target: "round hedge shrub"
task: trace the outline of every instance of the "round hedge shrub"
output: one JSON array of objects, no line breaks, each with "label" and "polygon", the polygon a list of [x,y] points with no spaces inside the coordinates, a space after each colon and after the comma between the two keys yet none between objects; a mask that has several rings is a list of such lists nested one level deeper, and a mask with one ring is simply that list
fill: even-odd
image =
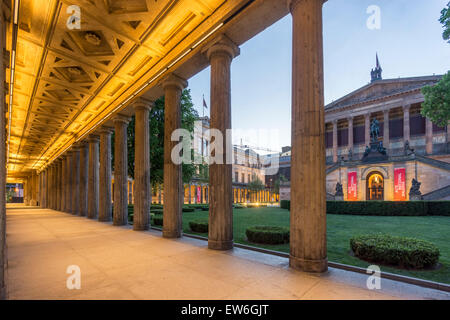
[{"label": "round hedge shrub", "polygon": [[427,241],[412,238],[392,236],[384,234],[369,235],[357,236],[350,239],[350,244],[355,256],[363,260],[411,269],[421,269],[434,266],[438,261],[440,253],[438,247]]},{"label": "round hedge shrub", "polygon": [[271,226],[253,226],[246,229],[246,234],[248,241],[261,244],[280,244],[289,243],[289,229],[285,227]]},{"label": "round hedge shrub", "polygon": [[155,214],[154,216],[153,214],[153,224],[158,226],[162,226],[163,224],[163,215],[159,214]]},{"label": "round hedge shrub", "polygon": [[209,211],[209,206],[207,207],[202,207],[201,210],[204,211]]},{"label": "round hedge shrub", "polygon": [[201,233],[207,233],[208,231],[208,221],[206,220],[195,220],[189,222],[190,229],[194,232]]}]

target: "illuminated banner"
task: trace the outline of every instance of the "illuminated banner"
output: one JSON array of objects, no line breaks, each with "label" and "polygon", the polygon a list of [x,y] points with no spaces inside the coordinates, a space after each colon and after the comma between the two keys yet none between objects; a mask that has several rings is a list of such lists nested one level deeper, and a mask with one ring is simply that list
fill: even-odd
[{"label": "illuminated banner", "polygon": [[201,201],[201,190],[200,186],[197,186],[197,203],[200,203]]},{"label": "illuminated banner", "polygon": [[402,201],[406,200],[406,169],[404,168],[396,168],[398,169],[394,169],[394,201]]},{"label": "illuminated banner", "polygon": [[347,200],[350,201],[356,201],[358,200],[357,191],[357,172],[353,171],[354,172],[348,172],[348,185]]}]

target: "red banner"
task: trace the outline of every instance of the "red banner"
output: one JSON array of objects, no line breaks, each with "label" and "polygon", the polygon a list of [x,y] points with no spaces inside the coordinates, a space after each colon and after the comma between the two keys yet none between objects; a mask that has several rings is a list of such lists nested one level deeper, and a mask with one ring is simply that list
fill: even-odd
[{"label": "red banner", "polygon": [[404,168],[396,168],[398,169],[394,169],[394,201],[402,201],[406,200],[406,169]]},{"label": "red banner", "polygon": [[348,172],[348,183],[347,200],[350,201],[356,201],[358,200],[357,191],[357,172],[353,171],[352,172]]}]

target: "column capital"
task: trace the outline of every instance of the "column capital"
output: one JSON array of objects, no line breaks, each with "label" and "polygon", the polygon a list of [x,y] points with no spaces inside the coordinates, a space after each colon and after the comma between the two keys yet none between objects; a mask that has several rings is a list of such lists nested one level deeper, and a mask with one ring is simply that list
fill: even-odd
[{"label": "column capital", "polygon": [[[287,0],[287,6],[290,12],[292,12],[299,3],[306,1],[304,0]],[[323,4],[328,0],[314,0],[319,2],[321,1],[323,6]]]},{"label": "column capital", "polygon": [[408,111],[409,113],[411,105],[409,104],[403,106],[403,111]]},{"label": "column capital", "polygon": [[99,142],[99,138],[100,139],[98,135],[96,134],[90,134],[88,137],[87,141],[90,142]]},{"label": "column capital", "polygon": [[368,112],[364,114],[364,118],[366,119],[369,118],[370,119],[371,114],[372,113]]},{"label": "column capital", "polygon": [[211,45],[207,47],[204,51],[209,61],[210,61],[212,56],[216,54],[227,54],[232,60],[240,54],[240,50],[238,46],[230,39],[224,34],[220,34],[216,39]]},{"label": "column capital", "polygon": [[154,103],[155,102],[141,97],[139,97],[131,103],[131,105],[135,111],[144,109],[149,110],[153,107]]},{"label": "column capital", "polygon": [[387,114],[385,113],[389,114],[390,110],[389,107],[388,109],[384,109],[382,110],[383,114]]},{"label": "column capital", "polygon": [[182,90],[187,87],[188,83],[186,80],[180,77],[173,73],[170,73],[161,80],[161,84],[164,90],[169,87],[174,87],[180,90]]},{"label": "column capital", "polygon": [[105,134],[109,134],[109,135],[113,133],[114,129],[114,128],[107,126],[101,126],[97,131],[100,135]]},{"label": "column capital", "polygon": [[353,123],[354,119],[354,116],[348,116],[347,119],[348,122],[351,123],[349,122]]},{"label": "column capital", "polygon": [[113,117],[113,122],[116,123],[123,123],[128,124],[130,122],[131,118],[128,116],[120,114],[118,114]]},{"label": "column capital", "polygon": [[337,125],[338,121],[338,119],[333,119],[332,122],[333,125]]}]

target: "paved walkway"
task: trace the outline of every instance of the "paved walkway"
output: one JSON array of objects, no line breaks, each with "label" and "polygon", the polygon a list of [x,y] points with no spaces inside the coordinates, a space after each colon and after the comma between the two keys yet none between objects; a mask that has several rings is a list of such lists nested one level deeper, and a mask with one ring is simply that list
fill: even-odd
[{"label": "paved walkway", "polygon": [[[365,288],[367,276],[331,268],[327,274],[320,276],[294,271],[287,267],[288,259],[236,248],[228,253],[208,250],[206,241],[185,238],[174,240],[163,239],[159,231],[135,232],[129,227],[115,227],[108,223],[103,223],[47,209],[19,207],[14,208],[7,207],[8,274],[9,299],[397,299],[450,299],[450,294],[443,292],[382,279],[382,290],[372,291]],[[68,265],[78,265],[81,269],[81,290],[68,290],[65,282],[69,276],[66,272]]]}]

